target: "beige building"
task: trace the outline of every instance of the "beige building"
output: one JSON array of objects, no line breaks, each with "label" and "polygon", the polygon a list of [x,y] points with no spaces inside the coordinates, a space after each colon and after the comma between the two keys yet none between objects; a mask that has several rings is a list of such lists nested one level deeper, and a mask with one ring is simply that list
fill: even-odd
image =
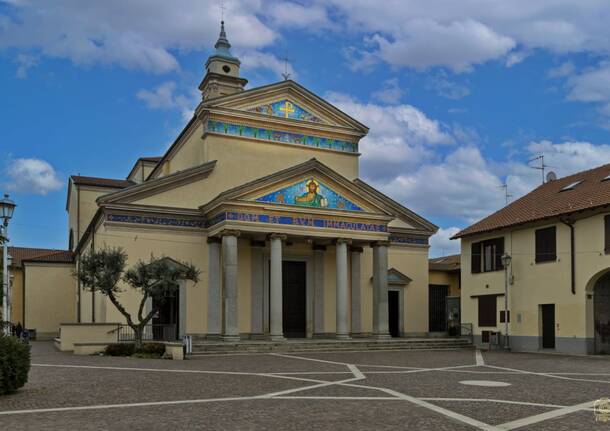
[{"label": "beige building", "polygon": [[9,269],[11,293],[11,321],[14,325],[21,324],[23,328],[32,329],[32,336],[38,339],[49,339],[58,336],[60,323],[76,319],[76,304],[74,300],[74,279],[72,275],[74,268],[72,255],[69,251],[18,247],[8,247],[8,253],[11,258]]},{"label": "beige building", "polygon": [[460,332],[460,325],[461,321],[460,316],[460,255],[451,255],[429,259],[428,323],[430,332],[443,333],[447,332],[451,335],[458,335]]},{"label": "beige building", "polygon": [[[610,353],[610,204],[610,164],[546,183],[515,202],[458,233],[454,238],[461,238],[462,294],[461,304],[462,322],[473,323],[477,342],[486,341],[491,332],[499,331],[505,334],[504,323],[505,283],[508,282],[508,314],[510,347],[515,350],[553,349],[558,352],[575,353]],[[505,253],[512,258],[505,271],[502,257]]]},{"label": "beige building", "polygon": [[[245,90],[246,80],[240,76],[240,61],[232,56],[223,26],[214,54],[206,61],[206,74],[199,87],[203,97],[192,118],[162,157],[141,157],[124,180],[72,176],[69,182],[67,202],[70,232],[70,250],[74,252],[76,269],[83,253],[104,247],[122,247],[129,256],[128,265],[162,255],[192,263],[202,272],[199,284],[184,283],[178,295],[160,309],[152,324],[174,327],[176,338],[187,333],[200,338],[245,339],[249,338],[390,336],[424,335],[428,334],[428,240],[437,227],[360,180],[358,143],[368,132],[367,127],[291,80]],[[73,281],[72,300],[78,322],[123,322],[123,317],[105,297],[85,291]],[[141,297],[125,286],[118,299],[134,314]]]}]

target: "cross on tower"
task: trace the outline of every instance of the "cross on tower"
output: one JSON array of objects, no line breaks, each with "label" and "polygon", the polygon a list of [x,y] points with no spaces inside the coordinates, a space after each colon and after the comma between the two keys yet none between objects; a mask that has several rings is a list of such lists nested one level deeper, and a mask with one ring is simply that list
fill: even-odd
[{"label": "cross on tower", "polygon": [[287,54],[284,54],[286,55],[282,58],[280,59],[284,61],[284,73],[281,74],[285,81],[289,79],[291,75],[288,71],[288,67],[289,59],[287,56]]}]

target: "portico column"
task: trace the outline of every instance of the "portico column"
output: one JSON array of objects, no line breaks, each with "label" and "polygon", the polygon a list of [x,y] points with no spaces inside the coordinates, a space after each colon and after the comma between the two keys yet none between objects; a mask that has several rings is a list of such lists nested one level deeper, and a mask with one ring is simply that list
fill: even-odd
[{"label": "portico column", "polygon": [[278,234],[273,234],[269,236],[270,242],[270,306],[270,339],[274,341],[279,341],[284,340],[283,331],[283,319],[282,276],[282,241],[286,239],[286,235]]},{"label": "portico column", "polygon": [[372,244],[373,250],[373,332],[376,337],[383,339],[390,338],[388,320],[388,283],[387,279],[388,261],[388,242],[384,241],[380,241]]},{"label": "portico column", "polygon": [[221,300],[221,239],[216,237],[211,237],[207,239],[208,247],[208,293],[207,316],[207,334],[208,338],[216,338],[220,337],[221,331],[221,317],[222,313]]},{"label": "portico column", "polygon": [[349,297],[348,282],[348,272],[347,245],[351,242],[346,239],[338,239],[336,242],[336,339],[349,339],[348,310]]},{"label": "portico column", "polygon": [[351,253],[351,332],[353,337],[356,334],[360,334],[362,330],[361,327],[361,255],[363,251],[362,247],[351,247],[350,251]]},{"label": "portico column", "polygon": [[239,235],[239,231],[225,231],[222,233],[223,281],[223,317],[224,321],[223,334],[223,340],[228,341],[237,341],[240,339],[238,329],[238,250],[237,239]]}]

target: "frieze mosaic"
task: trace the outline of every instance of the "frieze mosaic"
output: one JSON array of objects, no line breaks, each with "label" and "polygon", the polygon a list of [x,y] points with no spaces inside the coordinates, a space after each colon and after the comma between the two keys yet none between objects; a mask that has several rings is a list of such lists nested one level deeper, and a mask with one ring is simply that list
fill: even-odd
[{"label": "frieze mosaic", "polygon": [[336,151],[356,153],[358,150],[358,144],[352,142],[295,133],[241,125],[213,120],[209,120],[206,125],[206,132],[216,133],[262,140],[267,141],[293,144],[306,146],[314,148],[327,149]]},{"label": "frieze mosaic", "polygon": [[286,99],[267,104],[266,104],[249,109],[249,111],[284,118],[320,123],[323,121],[317,117],[296,104]]},{"label": "frieze mosaic", "polygon": [[309,207],[354,211],[364,211],[360,207],[314,178],[309,178],[258,198],[255,201]]},{"label": "frieze mosaic", "polygon": [[352,222],[333,219],[308,217],[285,216],[231,211],[227,211],[216,216],[206,224],[209,227],[221,222],[222,221],[236,221],[262,223],[285,225],[300,226],[345,230],[369,232],[379,232],[383,233],[387,232],[387,225],[374,223]]},{"label": "frieze mosaic", "polygon": [[106,221],[126,223],[130,223],[152,225],[195,228],[201,228],[205,226],[204,220],[188,219],[165,217],[150,216],[128,215],[107,214]]},{"label": "frieze mosaic", "polygon": [[427,237],[408,235],[391,235],[389,238],[390,241],[395,243],[404,244],[429,245],[428,238]]}]

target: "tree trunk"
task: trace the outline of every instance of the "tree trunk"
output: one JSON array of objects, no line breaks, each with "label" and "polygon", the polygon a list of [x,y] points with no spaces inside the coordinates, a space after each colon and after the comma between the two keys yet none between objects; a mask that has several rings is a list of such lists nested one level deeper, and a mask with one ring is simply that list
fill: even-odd
[{"label": "tree trunk", "polygon": [[143,339],[142,341],[143,335],[143,327],[138,325],[133,328],[134,330],[134,338],[136,352],[142,348],[143,344]]}]

